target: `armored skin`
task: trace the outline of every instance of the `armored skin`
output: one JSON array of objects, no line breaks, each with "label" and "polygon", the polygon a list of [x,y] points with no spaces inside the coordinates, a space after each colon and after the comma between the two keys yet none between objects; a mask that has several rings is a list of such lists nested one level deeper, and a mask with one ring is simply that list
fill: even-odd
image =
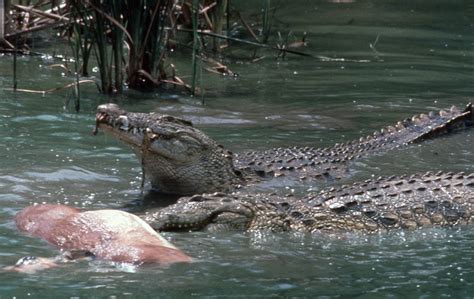
[{"label": "armored skin", "polygon": [[299,147],[277,148],[259,152],[253,151],[235,154],[227,150],[195,127],[189,121],[157,113],[139,113],[127,112],[115,104],[104,104],[97,107],[95,134],[99,128],[130,146],[137,155],[147,177],[156,188],[162,192],[183,195],[218,192],[231,192],[242,186],[280,176],[287,176],[297,180],[338,179],[345,175],[349,162],[362,157],[394,149],[453,131],[474,124],[473,108],[470,103],[463,111],[453,107],[447,111],[442,110],[438,113],[421,114],[387,127],[369,136],[360,139],[326,148]]},{"label": "armored skin", "polygon": [[180,198],[176,204],[156,211],[151,210],[141,217],[155,229],[162,231],[188,231],[205,230],[209,231],[228,230],[254,231],[259,230],[313,232],[333,233],[358,231],[366,233],[380,232],[397,229],[415,229],[424,227],[469,225],[474,223],[474,174],[437,172],[398,177],[394,176],[361,182],[346,186],[324,190],[316,194],[308,194],[302,198],[291,196],[287,197],[268,194],[254,194],[237,192],[232,194],[219,193],[198,195]]}]

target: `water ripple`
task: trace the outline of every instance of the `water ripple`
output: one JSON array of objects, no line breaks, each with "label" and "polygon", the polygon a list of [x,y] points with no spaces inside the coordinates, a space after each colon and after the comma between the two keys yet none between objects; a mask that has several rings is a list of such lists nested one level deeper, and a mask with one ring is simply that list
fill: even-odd
[{"label": "water ripple", "polygon": [[49,172],[25,172],[25,175],[31,178],[46,181],[58,182],[61,181],[97,181],[97,180],[101,181],[118,182],[120,179],[109,176],[96,173],[77,166],[73,166],[67,169],[60,169],[55,171]]}]

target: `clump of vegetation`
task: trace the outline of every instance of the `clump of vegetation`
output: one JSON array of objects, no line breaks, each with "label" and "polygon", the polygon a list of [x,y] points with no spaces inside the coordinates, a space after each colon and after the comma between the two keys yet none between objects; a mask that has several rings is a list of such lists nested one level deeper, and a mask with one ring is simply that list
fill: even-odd
[{"label": "clump of vegetation", "polygon": [[166,29],[169,25],[170,18],[166,16],[173,12],[173,1],[158,1],[146,0],[128,1],[100,0],[82,1],[69,0],[72,21],[69,25],[71,39],[78,49],[76,60],[82,60],[82,74],[87,75],[89,56],[93,53],[99,66],[102,90],[108,93],[122,92],[124,74],[129,88],[140,89],[147,89],[154,85],[158,85],[161,80],[165,78],[164,66],[166,47],[169,37]]},{"label": "clump of vegetation", "polygon": [[[80,82],[79,75],[88,76],[92,56],[96,62],[100,75],[100,90],[105,93],[121,93],[124,87],[141,90],[167,86],[179,86],[193,94],[199,93],[196,77],[199,61],[208,66],[203,69],[220,74],[233,75],[232,71],[219,60],[211,57],[216,53],[220,54],[232,44],[246,44],[256,48],[270,48],[282,53],[290,52],[302,55],[284,43],[273,46],[268,44],[275,7],[271,7],[271,0],[262,1],[260,21],[250,25],[239,12],[231,9],[230,0],[143,0],[129,1],[125,0],[47,1],[27,2],[27,5],[11,4],[7,1],[12,13],[8,14],[4,46],[17,53],[20,48],[27,49],[27,34],[47,28],[55,28],[60,31],[62,36],[69,40],[75,60],[75,66],[77,95]],[[177,48],[191,50],[191,78],[188,83],[177,75],[173,64],[169,58],[169,53]],[[247,32],[250,40],[231,36],[231,19]],[[255,50],[251,58],[257,60]]]}]

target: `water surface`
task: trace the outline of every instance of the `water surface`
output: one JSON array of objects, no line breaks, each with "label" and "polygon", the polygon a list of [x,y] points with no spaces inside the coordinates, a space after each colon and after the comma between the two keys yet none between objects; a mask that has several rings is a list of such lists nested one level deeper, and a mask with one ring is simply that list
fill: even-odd
[{"label": "water surface", "polygon": [[[207,88],[203,97],[189,97],[179,93],[143,94],[129,91],[125,96],[111,99],[97,94],[92,87],[83,89],[82,110],[76,115],[71,107],[62,108],[68,96],[66,92],[44,95],[10,92],[12,77],[10,57],[0,57],[0,154],[1,158],[0,181],[0,266],[10,265],[23,255],[55,256],[57,252],[43,242],[18,233],[11,221],[15,213],[31,203],[63,203],[86,209],[112,208],[131,209],[144,203],[140,188],[141,172],[139,163],[129,149],[103,134],[93,137],[94,111],[98,104],[112,100],[129,110],[145,112],[155,110],[189,119],[219,142],[234,151],[285,146],[325,146],[370,134],[376,129],[418,113],[466,104],[473,93],[474,72],[474,5],[469,1],[435,1],[334,3],[314,1],[296,1],[290,5],[282,2],[283,7],[277,10],[277,29],[285,36],[291,29],[296,37],[308,32],[308,46],[298,50],[347,61],[330,62],[299,56],[289,56],[276,60],[272,51],[259,51],[258,55],[267,57],[256,63],[251,62],[249,52],[238,50],[226,62],[239,78],[223,78],[203,73],[202,84]],[[474,234],[470,228],[456,229],[437,229],[366,236],[358,235],[330,236],[282,233],[167,233],[163,235],[199,261],[188,265],[136,268],[97,262],[81,262],[31,275],[1,273],[0,298],[49,297],[69,297],[236,296],[280,296],[392,298],[401,297],[435,297],[472,298],[474,286]],[[473,130],[404,149],[363,159],[353,165],[346,182],[382,175],[411,173],[438,170],[474,172]],[[41,90],[68,83],[74,80],[46,66],[57,62],[47,57],[20,57],[19,62],[19,87]],[[183,73],[190,68],[184,54],[177,64]],[[302,190],[324,187],[320,184],[296,186]],[[270,187],[285,189],[284,185],[276,184]]]}]

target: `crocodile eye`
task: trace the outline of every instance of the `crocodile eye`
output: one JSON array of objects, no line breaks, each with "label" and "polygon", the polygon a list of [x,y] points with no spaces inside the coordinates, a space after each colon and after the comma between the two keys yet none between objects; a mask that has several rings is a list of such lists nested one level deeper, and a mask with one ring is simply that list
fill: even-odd
[{"label": "crocodile eye", "polygon": [[115,121],[114,126],[119,128],[119,129],[127,131],[129,128],[129,122],[130,124],[128,117],[124,115],[120,115]]},{"label": "crocodile eye", "polygon": [[205,200],[205,198],[201,195],[196,195],[192,196],[190,199],[189,197],[189,202],[201,202]]}]

